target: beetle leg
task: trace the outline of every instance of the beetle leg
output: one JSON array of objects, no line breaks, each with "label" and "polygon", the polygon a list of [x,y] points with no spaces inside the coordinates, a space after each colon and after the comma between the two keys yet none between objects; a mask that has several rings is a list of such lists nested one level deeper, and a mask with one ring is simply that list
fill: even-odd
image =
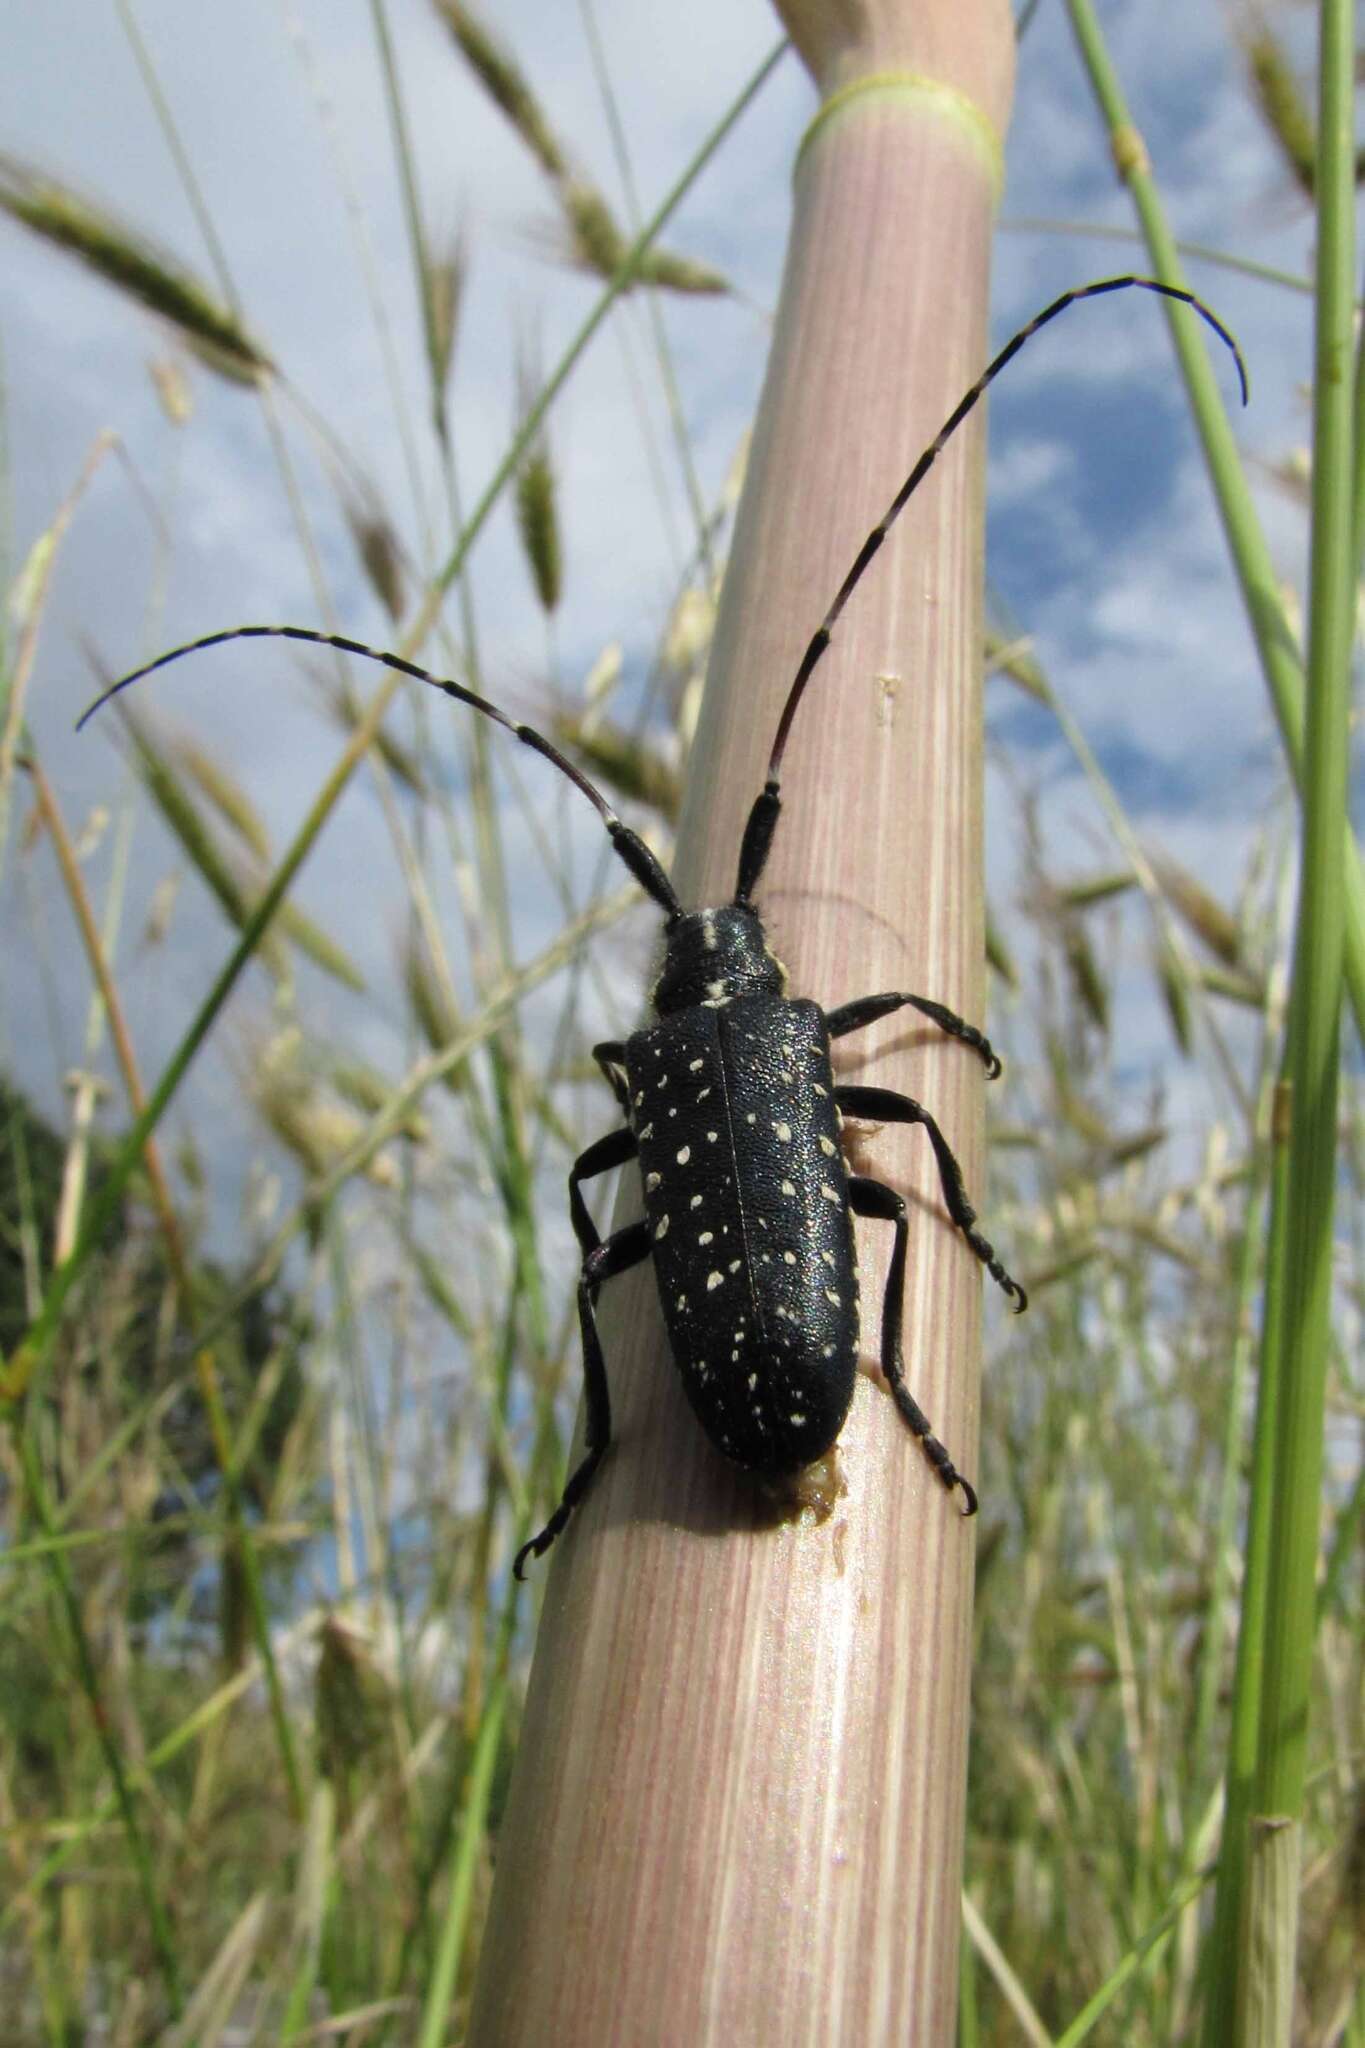
[{"label": "beetle leg", "polygon": [[599,1044],[593,1048],[593,1057],[616,1097],[623,1114],[629,1116],[629,1097],[625,1074],[625,1045],[618,1041],[607,1041]]},{"label": "beetle leg", "polygon": [[587,1148],[574,1164],[569,1177],[569,1200],[571,1219],[580,1248],[585,1255],[595,1250],[601,1241],[599,1235],[580,1192],[580,1183],[606,1172],[636,1156],[637,1148],[634,1133],[628,1129],[621,1129],[608,1134]]},{"label": "beetle leg", "polygon": [[927,998],[902,992],[892,991],[855,1000],[827,1013],[826,1020],[830,1038],[834,1039],[865,1027],[903,1007],[912,1007],[938,1025],[949,1036],[960,1040],[978,1053],[986,1067],[988,1078],[996,1079],[1001,1071],[1001,1063],[985,1035],[944,1005]]},{"label": "beetle leg", "polygon": [[905,1199],[892,1189],[872,1179],[854,1174],[848,1184],[850,1205],[855,1215],[893,1222],[896,1236],[884,1295],[881,1334],[881,1366],[900,1414],[920,1441],[930,1463],[945,1489],[962,1488],[966,1503],[965,1516],[977,1512],[977,1495],[968,1481],[957,1471],[944,1444],[933,1434],[930,1423],[905,1386],[901,1339],[908,1230]]},{"label": "beetle leg", "polygon": [[835,1103],[845,1115],[884,1122],[896,1122],[923,1125],[934,1149],[946,1205],[953,1220],[982,1264],[1015,1304],[1015,1313],[1022,1313],[1027,1306],[1027,1294],[1005,1269],[991,1244],[976,1228],[976,1214],[967,1197],[960,1168],[943,1133],[930,1113],[915,1100],[880,1087],[844,1086],[835,1088]]},{"label": "beetle leg", "polygon": [[[522,1546],[512,1565],[516,1579],[521,1580],[528,1556],[541,1556],[563,1529],[576,1505],[585,1493],[610,1443],[611,1421],[609,1390],[595,1314],[596,1298],[602,1282],[649,1257],[653,1245],[647,1223],[640,1220],[590,1248],[583,1263],[578,1290],[578,1303],[583,1352],[586,1412],[583,1456],[566,1483],[559,1505],[541,1532]],[[613,1139],[630,1133],[612,1133]]]}]

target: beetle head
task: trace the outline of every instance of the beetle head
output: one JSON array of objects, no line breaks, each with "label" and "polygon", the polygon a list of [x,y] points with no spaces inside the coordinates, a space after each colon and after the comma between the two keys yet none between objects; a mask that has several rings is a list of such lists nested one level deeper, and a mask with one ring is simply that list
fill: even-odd
[{"label": "beetle head", "polygon": [[680,915],[667,926],[662,966],[652,992],[652,1002],[660,1017],[692,1006],[719,1007],[740,995],[783,994],[787,977],[784,969],[768,949],[760,915],[749,905],[731,904]]}]

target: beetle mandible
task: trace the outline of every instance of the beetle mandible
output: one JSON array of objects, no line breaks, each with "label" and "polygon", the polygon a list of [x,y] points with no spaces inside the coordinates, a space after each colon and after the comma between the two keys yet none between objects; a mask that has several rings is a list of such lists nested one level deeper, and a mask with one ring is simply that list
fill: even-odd
[{"label": "beetle mandible", "polygon": [[[794,715],[843,609],[892,525],[950,437],[1029,337],[1083,299],[1138,287],[1192,307],[1232,350],[1245,405],[1248,382],[1237,341],[1196,295],[1154,279],[1126,274],[1067,290],[1010,339],[960,401],[866,539],[803,656],[780,716],[765,779],[744,829],[732,902],[686,912],[656,855],[552,741],[468,689],[396,655],[344,637],[291,626],[242,626],[195,639],[117,680],[87,709],[79,724],[130,684],[188,654],[238,638],[281,638],[334,647],[423,681],[493,720],[555,765],[596,807],[619,857],[664,916],[664,958],[651,994],[657,1021],[593,1051],[626,1121],[581,1154],[568,1176],[571,1219],[583,1255],[577,1293],[584,1362],[586,1422],[583,1453],[548,1524],[516,1553],[515,1576],[550,1546],[587,1490],[611,1440],[610,1395],[595,1310],[602,1283],[651,1257],[673,1357],[694,1411],[713,1444],[739,1466],[771,1481],[789,1480],[831,1451],[850,1407],[857,1371],[858,1289],[852,1218],[887,1220],[895,1233],[881,1315],[880,1362],[895,1403],[946,1490],[960,1489],[967,1516],[978,1500],[906,1386],[900,1345],[908,1238],[906,1201],[893,1188],[847,1169],[840,1140],[843,1115],[922,1126],[934,1152],[947,1212],[978,1259],[1022,1313],[1027,1297],[980,1231],[950,1144],[925,1106],[892,1090],[836,1083],[830,1043],[908,1006],[976,1053],[993,1079],[1001,1066],[986,1036],[945,1006],[923,995],[889,990],[825,1011],[813,1000],[792,998],[753,901],[779,821],[781,764]],[[582,1184],[634,1159],[642,1176],[645,1216],[602,1240],[584,1202]]]}]

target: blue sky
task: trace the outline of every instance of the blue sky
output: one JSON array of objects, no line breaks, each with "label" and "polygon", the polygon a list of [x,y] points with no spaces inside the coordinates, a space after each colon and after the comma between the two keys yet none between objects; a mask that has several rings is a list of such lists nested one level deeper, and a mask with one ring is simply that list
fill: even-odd
[{"label": "blue sky", "polygon": [[[1262,686],[1155,303],[1084,308],[1025,353],[991,404],[989,579],[1113,773],[1136,821],[1216,888],[1231,892],[1280,784]],[[191,368],[196,414],[186,429],[167,425],[145,367],[167,347],[151,322],[62,259],[0,222],[6,282],[0,319],[17,559],[49,519],[101,427],[114,429],[175,537],[159,613],[153,528],[124,468],[107,461],[63,551],[30,700],[31,722],[71,822],[117,801],[122,776],[112,730],[76,741],[69,728],[89,693],[87,642],[114,668],[175,639],[246,619],[316,620],[311,585],[256,402]],[[404,386],[423,446],[418,324],[367,5],[361,0],[241,0],[229,10],[138,0],[136,14],[252,323],[292,381],[343,435],[416,550],[420,547],[379,343],[320,97],[365,219]],[[594,287],[536,256],[553,203],[535,167],[463,70],[425,0],[391,0],[391,17],[430,227],[466,223],[473,265],[453,387],[462,478],[470,500],[501,454],[515,416],[515,335],[528,335],[549,365],[590,303]],[[647,661],[667,615],[688,525],[638,317],[629,320],[629,363],[615,334],[602,337],[553,416],[567,540],[566,596],[557,636],[561,674],[573,688],[607,641],[623,641],[629,671]],[[1179,234],[1306,274],[1312,225],[1253,114],[1224,10],[1105,6],[1102,17]],[[786,232],[791,159],[815,94],[790,56],[671,226],[669,242],[734,277],[735,301],[665,304],[695,456],[709,494],[719,489],[756,402]],[[207,275],[208,261],[114,6],[50,0],[9,13],[0,146],[99,196]],[[645,204],[655,202],[779,32],[760,0],[694,0],[685,17],[661,0],[597,0]],[[288,655],[248,652],[176,671],[143,704],[217,753],[258,803],[282,846],[335,752]],[[1022,48],[1002,216],[1129,224],[1058,0],[1044,0]],[[0,928],[11,971],[0,994],[0,1056],[53,1108],[84,1031],[83,974],[45,855],[19,860],[11,843]],[[1311,306],[1303,296],[1194,265],[1191,276],[1239,333],[1251,368],[1254,407],[1236,423],[1245,448],[1269,461],[1306,440]],[[358,791],[306,874],[303,901],[335,925],[380,985],[392,969],[402,899],[373,797]],[[497,21],[578,159],[615,199],[620,194],[577,6],[558,0],[500,7]],[[1014,781],[1038,787],[1052,856],[1061,871],[1111,862],[1102,822],[1050,724],[999,681],[988,692],[989,727]],[[545,640],[507,515],[496,517],[474,559],[489,687],[523,712],[534,705]],[[157,1072],[230,935],[192,883],[178,906],[172,944],[132,970],[135,1027],[147,1073]],[[1001,339],[1066,284],[1142,265],[1135,249],[1005,226],[997,242],[993,331]],[[330,490],[285,411],[334,600],[347,631],[385,637]],[[1141,1076],[1166,1060],[1165,1034],[1135,938],[1122,1059]],[[127,930],[134,935],[175,856],[151,820],[135,835]],[[991,771],[991,895],[1007,912],[1016,864],[1002,774]],[[1300,577],[1305,530],[1298,509],[1267,486],[1262,508],[1284,576]],[[661,511],[631,383],[638,371],[669,483]],[[209,1122],[236,1084],[208,1066],[190,1098]],[[528,942],[554,928],[549,906],[529,910]],[[261,983],[235,1014],[266,1019]]]}]

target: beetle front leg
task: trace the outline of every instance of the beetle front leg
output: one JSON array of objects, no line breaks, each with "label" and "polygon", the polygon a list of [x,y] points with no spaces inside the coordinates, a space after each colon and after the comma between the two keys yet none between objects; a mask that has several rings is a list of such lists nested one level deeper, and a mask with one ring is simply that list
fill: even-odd
[{"label": "beetle front leg", "polygon": [[854,1215],[890,1221],[895,1225],[895,1239],[884,1295],[881,1334],[881,1366],[896,1404],[903,1418],[917,1437],[937,1477],[947,1490],[960,1487],[966,1500],[964,1515],[975,1515],[978,1505],[976,1491],[955,1467],[945,1446],[934,1434],[928,1420],[905,1386],[901,1337],[908,1234],[907,1210],[904,1198],[890,1188],[868,1177],[853,1175],[849,1178],[849,1199]]},{"label": "beetle front leg", "polygon": [[883,1088],[850,1085],[835,1088],[835,1103],[845,1115],[881,1122],[898,1122],[923,1126],[934,1149],[945,1201],[949,1214],[982,1264],[1015,1303],[1015,1313],[1022,1313],[1027,1306],[1027,1294],[1002,1265],[992,1244],[976,1228],[976,1214],[967,1197],[960,1168],[935,1118],[918,1101]]},{"label": "beetle front leg", "polygon": [[610,1398],[604,1360],[595,1317],[596,1298],[603,1281],[634,1266],[650,1255],[652,1244],[647,1223],[640,1220],[592,1247],[584,1260],[578,1288],[578,1304],[583,1353],[586,1411],[584,1455],[566,1483],[559,1505],[541,1532],[521,1547],[513,1563],[514,1576],[521,1581],[528,1556],[541,1556],[562,1530],[587,1489],[609,1445],[611,1434]]},{"label": "beetle front leg", "polygon": [[949,1036],[958,1039],[978,1053],[986,1067],[988,1079],[996,1079],[1001,1071],[1001,1062],[984,1034],[945,1006],[933,1000],[912,994],[892,991],[855,1000],[827,1013],[826,1020],[830,1038],[835,1039],[867,1026],[903,1007],[912,1007],[928,1018]]},{"label": "beetle front leg", "polygon": [[625,1044],[618,1041],[608,1041],[597,1044],[592,1050],[592,1055],[616,1097],[623,1114],[629,1117],[629,1097],[625,1074]]}]

